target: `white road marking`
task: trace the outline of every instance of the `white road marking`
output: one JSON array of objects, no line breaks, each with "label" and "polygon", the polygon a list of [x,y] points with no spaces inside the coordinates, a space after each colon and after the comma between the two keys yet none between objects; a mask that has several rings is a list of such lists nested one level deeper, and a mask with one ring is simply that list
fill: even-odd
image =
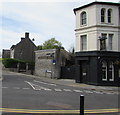
[{"label": "white road marking", "polygon": [[1,87],[4,88],[9,88],[7,87]]},{"label": "white road marking", "polygon": [[78,90],[74,90],[73,91],[78,92],[82,92],[84,91]]},{"label": "white road marking", "polygon": [[72,92],[70,89],[62,89],[65,91]]},{"label": "white road marking", "polygon": [[[75,91],[74,92],[82,93],[83,92],[90,93],[93,94],[91,93],[102,94],[115,94],[113,93],[107,92],[93,91],[84,90],[84,91],[74,89],[73,91],[70,89],[53,89],[54,91],[59,92],[66,91],[71,92]],[[52,91],[52,89],[44,87],[42,87],[40,86],[27,81],[25,81],[26,83],[30,85],[33,89],[34,90],[39,90]],[[43,84],[52,85],[56,86],[56,84],[51,84],[47,83],[34,80],[36,82],[38,82]],[[15,89],[19,89],[21,88],[16,87],[12,87]],[[22,89],[26,89],[26,90],[31,88],[24,88]],[[1,87],[4,88],[9,88],[7,87]]]},{"label": "white road marking", "polygon": [[51,89],[39,86],[37,86],[41,88],[39,89],[48,90],[46,91],[51,91]]},{"label": "white road marking", "polygon": [[27,90],[31,89],[29,88],[23,88],[21,89]]},{"label": "white road marking", "polygon": [[28,83],[34,90],[41,90],[42,89],[47,91],[51,91],[51,89],[39,86],[39,85],[34,84],[27,81],[24,82]]},{"label": "white road marking", "polygon": [[63,91],[60,89],[53,89],[56,91]]},{"label": "white road marking", "polygon": [[34,82],[43,83],[41,84],[49,85],[56,86],[56,84],[54,84],[43,82],[34,80]]},{"label": "white road marking", "polygon": [[52,91],[52,89],[45,88],[44,90],[47,91]]},{"label": "white road marking", "polygon": [[83,92],[90,93],[94,93],[91,91],[86,90]]},{"label": "white road marking", "polygon": [[103,94],[103,92],[93,91],[95,93],[99,94]]},{"label": "white road marking", "polygon": [[[13,89],[21,89],[20,87],[10,87]],[[31,88],[22,88],[22,89],[26,89],[27,90]],[[8,87],[1,87],[4,88],[10,88]]]},{"label": "white road marking", "polygon": [[24,82],[28,83],[35,91],[35,88],[30,82],[26,81]]}]

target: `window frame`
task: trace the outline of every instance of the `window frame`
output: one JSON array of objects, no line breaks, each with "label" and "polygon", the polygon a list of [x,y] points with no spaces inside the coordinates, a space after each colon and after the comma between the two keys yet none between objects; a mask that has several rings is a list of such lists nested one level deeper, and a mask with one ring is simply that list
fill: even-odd
[{"label": "window frame", "polygon": [[80,21],[80,25],[86,25],[87,23],[87,14],[84,10],[80,15],[81,20]]},{"label": "window frame", "polygon": [[81,47],[81,51],[87,51],[87,35],[81,35],[80,37],[80,41],[81,43],[80,42]]},{"label": "window frame", "polygon": [[103,8],[101,10],[101,23],[105,23],[105,20],[106,10],[107,9]]},{"label": "window frame", "polygon": [[102,51],[106,51],[106,45],[107,33],[101,33],[100,46],[100,50]]},{"label": "window frame", "polygon": [[109,62],[109,77],[111,74],[111,79],[110,77],[109,81],[114,81],[114,67],[113,62]]},{"label": "window frame", "polygon": [[[108,62],[104,61],[102,63],[102,81],[107,81],[107,63]],[[104,74],[106,76],[103,76],[103,72]],[[104,77],[106,78],[103,78]]]},{"label": "window frame", "polygon": [[114,34],[108,34],[108,50],[113,50],[113,38]]},{"label": "window frame", "polygon": [[108,23],[112,23],[112,9],[108,9],[107,12],[107,19]]}]

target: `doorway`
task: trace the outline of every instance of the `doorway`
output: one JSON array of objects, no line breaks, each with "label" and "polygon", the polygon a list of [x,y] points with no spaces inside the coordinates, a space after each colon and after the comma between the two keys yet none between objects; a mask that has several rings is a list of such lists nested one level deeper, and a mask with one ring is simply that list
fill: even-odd
[{"label": "doorway", "polygon": [[88,81],[88,68],[87,61],[81,61],[80,64],[81,67],[80,70],[81,68],[80,73],[80,79],[81,83],[87,83]]}]

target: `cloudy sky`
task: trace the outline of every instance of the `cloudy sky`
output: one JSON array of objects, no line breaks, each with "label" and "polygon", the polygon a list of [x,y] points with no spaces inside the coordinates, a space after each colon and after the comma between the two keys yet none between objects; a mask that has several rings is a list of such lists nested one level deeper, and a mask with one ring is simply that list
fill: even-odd
[{"label": "cloudy sky", "polygon": [[[44,0],[44,2],[39,0],[20,0],[20,3],[19,0],[0,0],[0,52],[2,48],[3,49],[8,49],[13,45],[19,42],[21,37],[25,37],[24,36],[25,31],[30,33],[30,39],[34,38],[35,39],[34,43],[37,45],[40,45],[45,41],[53,37],[57,38],[55,39],[61,42],[63,46],[67,50],[74,46],[75,42],[75,31],[74,33],[75,25],[75,16],[73,10],[74,8],[79,7],[82,5],[95,1],[96,0]],[[102,1],[117,2],[120,0],[99,0]]]}]

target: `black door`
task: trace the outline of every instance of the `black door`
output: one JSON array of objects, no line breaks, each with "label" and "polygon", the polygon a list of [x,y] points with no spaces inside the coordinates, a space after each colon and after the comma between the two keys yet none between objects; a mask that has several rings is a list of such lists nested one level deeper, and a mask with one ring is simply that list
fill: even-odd
[{"label": "black door", "polygon": [[82,84],[83,83],[87,83],[88,81],[88,77],[87,76],[88,72],[88,68],[87,63],[86,61],[82,61],[81,64],[81,75],[80,76]]}]

